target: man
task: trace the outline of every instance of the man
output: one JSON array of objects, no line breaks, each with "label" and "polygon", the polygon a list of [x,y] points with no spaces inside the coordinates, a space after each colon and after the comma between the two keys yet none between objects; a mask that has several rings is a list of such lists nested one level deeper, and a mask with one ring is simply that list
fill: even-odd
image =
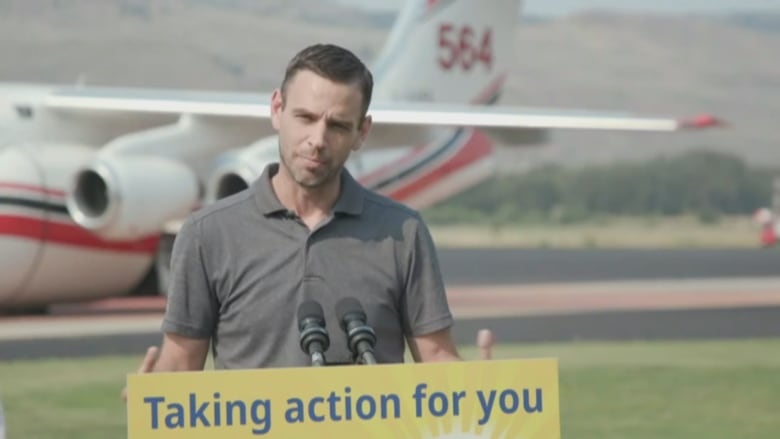
[{"label": "man", "polygon": [[362,146],[372,126],[368,112],[374,80],[365,65],[348,50],[332,45],[313,45],[301,51],[289,63],[281,87],[273,92],[271,106],[273,127],[278,131],[280,163],[270,165],[250,189],[197,211],[187,220],[176,238],[172,258],[172,278],[163,325],[164,339],[160,350],[151,347],[138,372],[202,370],[211,344],[216,368],[241,368],[306,366],[310,359],[299,349],[296,316],[297,306],[305,300],[316,300],[323,304],[331,341],[326,357],[331,362],[348,362],[351,358],[335,312],[335,302],[350,295],[361,302],[377,335],[376,358],[381,362],[403,362],[405,341],[415,361],[443,361],[459,359],[449,331],[453,321],[446,299],[436,254],[428,229],[416,212],[361,187],[344,168],[348,156]]}]

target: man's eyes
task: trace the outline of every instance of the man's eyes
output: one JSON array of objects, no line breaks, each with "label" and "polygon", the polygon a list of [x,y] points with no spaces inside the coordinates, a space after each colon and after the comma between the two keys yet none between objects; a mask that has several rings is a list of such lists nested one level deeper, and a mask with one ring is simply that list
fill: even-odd
[{"label": "man's eyes", "polygon": [[[350,132],[351,126],[347,124],[343,123],[333,122],[328,122],[328,128],[337,130],[341,132]],[[304,122],[309,123],[315,122],[318,118],[313,115],[307,114],[296,114],[296,118]]]}]

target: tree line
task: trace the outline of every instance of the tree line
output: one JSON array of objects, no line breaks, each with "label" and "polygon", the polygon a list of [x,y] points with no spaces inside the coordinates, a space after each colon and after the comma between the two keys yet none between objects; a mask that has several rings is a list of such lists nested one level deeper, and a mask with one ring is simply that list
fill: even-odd
[{"label": "tree line", "polygon": [[479,223],[499,224],[523,222],[549,222],[566,223],[586,221],[598,216],[664,216],[697,215],[703,222],[714,222],[723,215],[751,215],[757,208],[771,204],[772,180],[777,171],[771,169],[750,167],[740,158],[719,152],[697,151],[673,157],[658,158],[640,163],[623,163],[574,169],[556,165],[543,166],[518,175],[503,175],[492,178],[442,203],[424,210],[422,215],[432,224]]}]

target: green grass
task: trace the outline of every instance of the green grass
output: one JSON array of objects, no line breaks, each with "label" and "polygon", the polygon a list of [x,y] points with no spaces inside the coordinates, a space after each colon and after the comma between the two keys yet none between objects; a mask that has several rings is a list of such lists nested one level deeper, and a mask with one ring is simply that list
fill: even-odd
[{"label": "green grass", "polygon": [[[780,339],[737,341],[531,344],[498,346],[495,358],[559,357],[560,361],[562,436],[566,438],[775,438],[780,430]],[[125,407],[118,397],[127,372],[136,368],[140,356],[64,360],[8,362],[0,365],[0,391],[6,411],[9,438],[125,438]],[[469,347],[460,350],[465,358],[477,358],[474,350]]]},{"label": "green grass", "polygon": [[[537,357],[557,356],[560,360],[560,372],[562,437],[569,438],[774,438],[780,430],[780,339],[770,340],[692,342],[580,343],[509,347],[497,352],[496,358]],[[470,358],[475,354],[465,350],[464,355]]]},{"label": "green grass", "polygon": [[725,217],[715,223],[703,223],[696,218],[688,216],[664,218],[640,217],[636,218],[624,217],[604,218],[576,224],[513,224],[497,226],[481,225],[431,225],[431,232],[437,245],[441,247],[508,247],[531,248],[759,248],[759,230],[750,217]]}]

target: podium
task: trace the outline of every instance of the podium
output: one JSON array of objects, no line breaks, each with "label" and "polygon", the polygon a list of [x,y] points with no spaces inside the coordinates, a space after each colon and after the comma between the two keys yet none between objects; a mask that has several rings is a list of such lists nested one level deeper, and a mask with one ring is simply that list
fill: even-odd
[{"label": "podium", "polygon": [[128,375],[127,386],[128,439],[175,438],[367,438],[460,439],[491,438],[560,439],[558,368],[557,359],[525,359],[519,360],[474,361],[439,363],[216,371],[140,374]]}]

